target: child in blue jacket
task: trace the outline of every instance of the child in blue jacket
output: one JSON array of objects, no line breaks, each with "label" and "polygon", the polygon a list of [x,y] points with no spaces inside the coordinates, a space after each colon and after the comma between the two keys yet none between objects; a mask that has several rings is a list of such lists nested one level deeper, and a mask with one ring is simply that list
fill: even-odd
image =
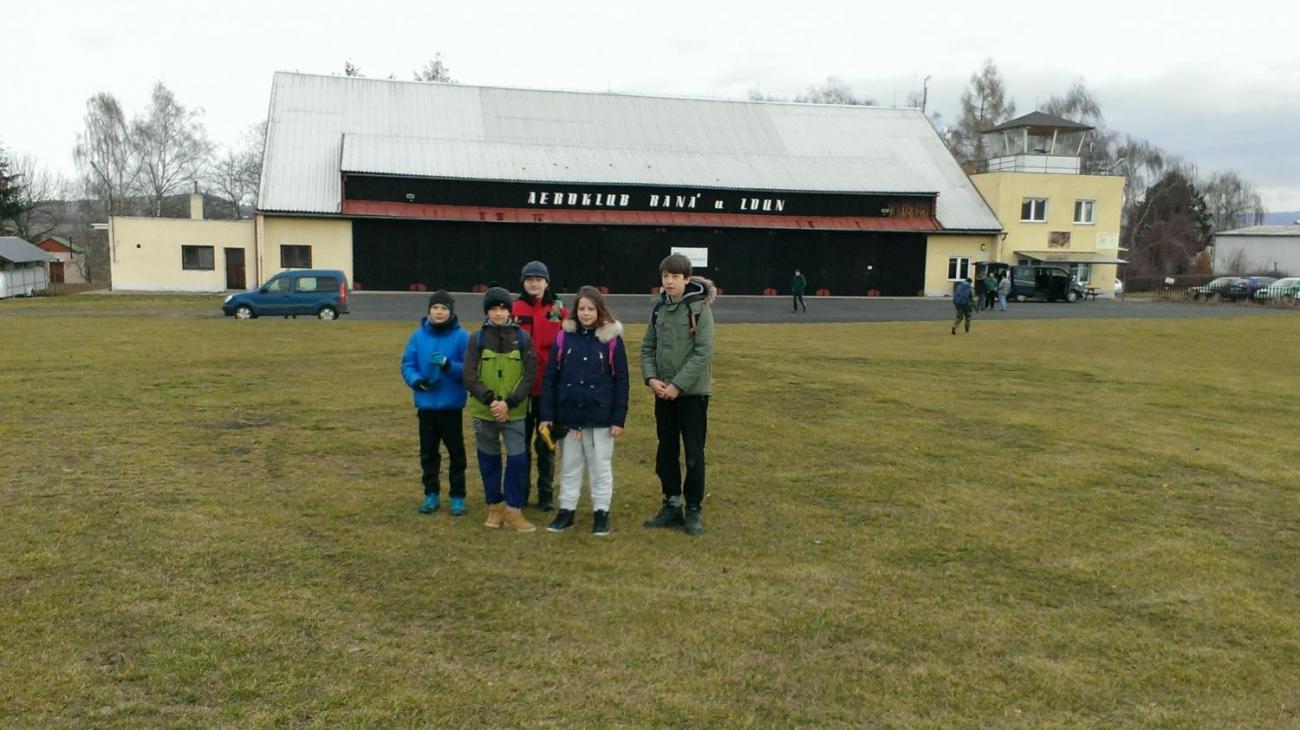
[{"label": "child in blue jacket", "polygon": [[448,478],[451,516],[463,516],[465,512],[467,458],[462,433],[462,412],[468,399],[463,380],[463,363],[469,335],[460,325],[454,310],[454,299],[446,290],[438,290],[429,297],[427,314],[409,338],[401,363],[401,374],[412,391],[419,422],[420,459],[425,499],[418,512],[431,514],[440,508],[439,475],[441,463],[439,443],[445,444],[449,458]]},{"label": "child in blue jacket", "polygon": [[559,511],[547,531],[562,532],[572,526],[580,496],[584,467],[588,474],[593,512],[593,535],[606,535],[610,533],[609,514],[613,490],[612,461],[615,441],[623,432],[628,409],[629,381],[626,349],[621,335],[623,330],[597,289],[585,285],[578,290],[574,306],[553,343],[543,383],[541,402],[542,427],[568,429],[562,448],[562,474],[559,495]]}]

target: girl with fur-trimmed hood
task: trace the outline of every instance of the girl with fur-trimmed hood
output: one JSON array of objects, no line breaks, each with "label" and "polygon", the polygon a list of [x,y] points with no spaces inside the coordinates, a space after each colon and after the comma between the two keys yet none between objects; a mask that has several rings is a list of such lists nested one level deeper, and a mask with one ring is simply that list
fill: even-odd
[{"label": "girl with fur-trimmed hood", "polygon": [[567,432],[562,449],[562,472],[557,516],[547,529],[559,533],[572,526],[580,495],[584,468],[588,473],[593,511],[593,535],[609,534],[609,513],[613,490],[612,460],[615,440],[622,434],[628,409],[629,383],[627,355],[622,337],[623,327],[614,317],[601,293],[593,287],[585,286],[579,289],[570,315],[564,321],[550,353],[543,383],[541,398],[542,427]]}]

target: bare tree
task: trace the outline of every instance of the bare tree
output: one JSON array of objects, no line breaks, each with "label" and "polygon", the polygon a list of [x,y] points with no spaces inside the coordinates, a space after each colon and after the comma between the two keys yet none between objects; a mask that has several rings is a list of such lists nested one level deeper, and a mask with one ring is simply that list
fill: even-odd
[{"label": "bare tree", "polygon": [[414,80],[424,82],[456,83],[451,76],[449,68],[443,59],[442,54],[439,52],[421,68],[414,71]]},{"label": "bare tree", "polygon": [[345,60],[344,69],[344,75],[350,77],[364,77],[359,67],[354,64],[350,58]]},{"label": "bare tree", "polygon": [[1258,225],[1263,224],[1267,212],[1258,193],[1252,184],[1241,178],[1234,170],[1211,175],[1199,184],[1204,196],[1215,231],[1231,230],[1247,224]]},{"label": "bare tree", "polygon": [[202,112],[201,108],[189,108],[180,103],[172,92],[161,82],[155,82],[147,112],[132,123],[132,134],[142,162],[142,183],[154,216],[161,216],[163,199],[201,177],[211,156],[212,148],[200,119]]},{"label": "bare tree", "polygon": [[242,133],[238,142],[225,150],[211,166],[208,181],[211,188],[232,203],[232,218],[241,218],[241,206],[248,205],[256,208],[266,131],[266,122],[251,125]]},{"label": "bare tree", "polygon": [[53,232],[61,221],[64,202],[68,192],[67,183],[62,176],[39,164],[34,155],[22,155],[16,159],[14,169],[23,183],[20,198],[23,212],[12,219],[12,226],[18,236],[33,242]]},{"label": "bare tree", "polygon": [[1015,113],[1015,104],[1007,99],[1006,87],[998,72],[993,60],[988,58],[980,72],[971,76],[969,82],[970,86],[963,94],[960,101],[961,115],[955,127],[950,130],[948,142],[955,157],[962,163],[985,159],[987,155],[983,135],[984,131],[1013,117]]},{"label": "bare tree", "polygon": [[84,118],[85,130],[78,135],[73,157],[81,174],[86,194],[98,202],[106,215],[125,215],[130,213],[131,198],[138,193],[141,165],[137,146],[132,142],[130,126],[119,102],[110,93],[102,92],[91,97],[87,102],[87,112]]},{"label": "bare tree", "polygon": [[858,97],[852,91],[842,80],[834,76],[829,76],[821,86],[811,86],[803,93],[795,96],[794,101],[804,103],[831,104],[873,106],[877,101],[868,97]]}]

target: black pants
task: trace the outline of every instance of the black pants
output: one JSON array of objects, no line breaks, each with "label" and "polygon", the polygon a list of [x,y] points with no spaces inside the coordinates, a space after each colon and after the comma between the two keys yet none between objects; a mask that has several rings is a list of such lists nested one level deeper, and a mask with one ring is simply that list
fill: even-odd
[{"label": "black pants", "polygon": [[[674,400],[655,399],[655,412],[658,446],[656,460],[656,473],[661,481],[661,490],[665,497],[678,496],[685,492],[685,503],[688,508],[700,508],[705,494],[705,446],[707,431],[708,396],[680,396]],[[679,443],[685,448],[686,476],[683,484],[679,459]]]},{"label": "black pants", "polygon": [[793,293],[793,311],[797,311],[801,306],[804,312],[806,310],[806,305],[804,302],[804,297],[803,293]]},{"label": "black pants", "polygon": [[465,478],[467,463],[466,453],[462,433],[462,410],[422,410],[417,410],[419,425],[420,449],[420,461],[422,469],[422,480],[425,494],[437,494],[439,490],[439,473],[441,465],[439,442],[446,445],[449,458],[448,480],[450,486],[449,495],[454,498],[464,498],[466,494]]},{"label": "black pants", "polygon": [[[541,420],[540,397],[530,396],[525,422],[525,443],[532,442],[533,446],[529,456],[529,468],[533,460],[533,451],[536,455],[537,471],[537,478],[536,485],[539,497],[551,494],[553,489],[553,482],[555,458],[555,452],[547,447],[537,430],[538,425]],[[527,486],[525,486],[525,502],[527,493]]]}]

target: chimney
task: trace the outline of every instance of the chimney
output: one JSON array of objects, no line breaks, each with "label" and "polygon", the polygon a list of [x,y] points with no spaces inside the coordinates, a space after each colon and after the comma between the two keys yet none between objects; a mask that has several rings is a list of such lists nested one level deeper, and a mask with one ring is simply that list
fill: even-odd
[{"label": "chimney", "polygon": [[193,220],[204,220],[204,203],[202,194],[195,192],[190,195],[190,218]]}]

